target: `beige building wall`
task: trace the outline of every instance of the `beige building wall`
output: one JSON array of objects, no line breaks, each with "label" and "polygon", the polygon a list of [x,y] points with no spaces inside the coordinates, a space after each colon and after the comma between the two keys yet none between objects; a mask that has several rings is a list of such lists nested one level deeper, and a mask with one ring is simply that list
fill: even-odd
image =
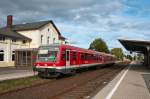
[{"label": "beige building wall", "polygon": [[0,67],[14,66],[14,61],[12,61],[12,55],[14,50],[16,49],[20,49],[29,48],[29,44],[30,46],[29,42],[28,42],[24,44],[23,45],[22,40],[16,40],[16,42],[12,42],[12,39],[8,38],[5,38],[5,41],[0,41],[0,50],[3,50],[4,51],[3,55],[4,53],[4,61],[0,61]]},{"label": "beige building wall", "polygon": [[19,33],[22,35],[23,35],[31,39],[33,40],[30,42],[29,48],[38,48],[40,44],[40,35],[39,30],[26,30],[22,31],[16,31]]},{"label": "beige building wall", "polygon": [[[32,39],[31,43],[30,44],[30,48],[37,48],[41,45],[50,44],[59,43],[59,44],[63,43],[64,45],[65,42],[61,40],[59,40],[58,36],[59,38],[59,36],[56,30],[51,23],[48,24],[39,29],[35,30],[31,30],[17,31],[19,34],[20,32],[20,34]],[[43,35],[42,42],[41,44],[41,35]],[[49,36],[49,41],[48,39]]]},{"label": "beige building wall", "polygon": [[[59,40],[57,31],[55,29],[52,25],[53,24],[48,23],[50,24],[48,24],[43,27],[39,29],[40,33],[40,35],[43,35],[43,43],[41,43],[45,45],[46,44],[50,44],[59,43],[58,40]],[[49,43],[48,40],[48,36],[49,38]]]}]

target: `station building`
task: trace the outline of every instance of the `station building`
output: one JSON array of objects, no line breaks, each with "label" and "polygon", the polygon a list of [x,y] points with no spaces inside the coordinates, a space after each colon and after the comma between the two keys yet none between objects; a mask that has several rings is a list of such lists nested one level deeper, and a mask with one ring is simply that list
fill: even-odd
[{"label": "station building", "polygon": [[[14,16],[10,15],[8,16],[7,17],[7,25],[3,27],[0,28],[0,67],[14,66],[15,55],[15,51],[18,50],[28,50],[36,49],[41,45],[57,43],[60,44],[65,44],[65,39],[61,34],[58,29],[55,25],[52,20],[42,21],[29,23],[21,24],[13,24],[13,17]],[[27,54],[29,53],[24,53]]]}]

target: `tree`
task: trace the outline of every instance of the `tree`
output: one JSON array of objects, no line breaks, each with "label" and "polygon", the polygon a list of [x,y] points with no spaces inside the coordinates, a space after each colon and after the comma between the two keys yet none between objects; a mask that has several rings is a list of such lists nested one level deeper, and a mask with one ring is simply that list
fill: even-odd
[{"label": "tree", "polygon": [[127,55],[127,59],[131,60],[132,62],[133,59],[134,58],[130,55]]},{"label": "tree", "polygon": [[134,55],[133,60],[139,61],[143,61],[143,59],[144,59],[142,54],[140,53],[138,53]]},{"label": "tree", "polygon": [[89,49],[101,52],[109,53],[108,47],[103,39],[99,38],[98,38],[94,40],[90,45]]},{"label": "tree", "polygon": [[133,58],[133,60],[137,60],[137,55],[134,55]]},{"label": "tree", "polygon": [[111,51],[112,54],[115,55],[118,60],[123,60],[124,54],[123,55],[123,50],[120,48],[113,48]]},{"label": "tree", "polygon": [[144,57],[143,54],[139,53],[137,54],[137,58],[139,61],[143,61]]}]

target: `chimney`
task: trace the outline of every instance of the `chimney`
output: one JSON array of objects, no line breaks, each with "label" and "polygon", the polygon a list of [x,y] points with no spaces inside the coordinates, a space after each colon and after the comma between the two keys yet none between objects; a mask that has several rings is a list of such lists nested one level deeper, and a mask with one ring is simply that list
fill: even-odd
[{"label": "chimney", "polygon": [[8,15],[7,18],[7,27],[11,27],[13,23],[13,16],[12,15]]}]

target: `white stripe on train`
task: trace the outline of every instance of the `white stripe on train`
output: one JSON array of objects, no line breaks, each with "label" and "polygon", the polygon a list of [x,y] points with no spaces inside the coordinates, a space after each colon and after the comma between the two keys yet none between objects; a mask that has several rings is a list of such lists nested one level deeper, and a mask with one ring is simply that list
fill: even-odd
[{"label": "white stripe on train", "polygon": [[63,66],[36,66],[36,68],[47,68],[60,69],[65,69],[68,68],[66,69],[71,68],[77,68],[81,67],[79,68],[85,67],[89,67],[97,65],[104,65],[113,63],[115,62],[111,62],[107,63],[101,63],[89,64],[77,65]]}]

